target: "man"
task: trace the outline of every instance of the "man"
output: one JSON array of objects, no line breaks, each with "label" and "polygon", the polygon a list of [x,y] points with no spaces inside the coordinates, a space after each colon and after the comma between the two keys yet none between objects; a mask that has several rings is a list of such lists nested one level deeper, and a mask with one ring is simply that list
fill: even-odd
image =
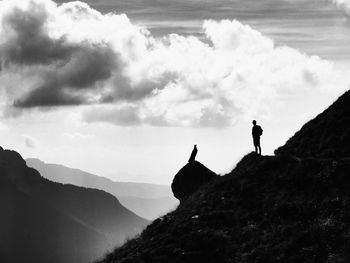
[{"label": "man", "polygon": [[260,137],[261,136],[263,132],[262,128],[258,125],[255,123],[257,123],[256,120],[253,120],[253,126],[252,131],[253,141],[255,149],[255,152],[260,155],[261,155]]},{"label": "man", "polygon": [[189,159],[188,162],[190,163],[194,162],[198,151],[197,149],[197,145],[194,145],[194,147],[191,154]]}]

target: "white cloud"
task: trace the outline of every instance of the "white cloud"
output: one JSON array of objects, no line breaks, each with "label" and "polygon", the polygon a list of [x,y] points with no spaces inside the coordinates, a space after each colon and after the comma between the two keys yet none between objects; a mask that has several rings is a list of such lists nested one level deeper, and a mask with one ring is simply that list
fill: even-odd
[{"label": "white cloud", "polygon": [[347,14],[350,15],[350,0],[332,0],[339,8],[344,9]]},{"label": "white cloud", "polygon": [[88,122],[108,122],[118,125],[134,125],[145,124],[163,126],[224,127],[231,125],[240,118],[255,115],[264,114],[269,111],[269,105],[290,95],[301,94],[306,90],[314,89],[315,91],[335,89],[345,90],[348,80],[333,69],[332,64],[315,56],[308,56],[288,47],[276,47],[273,41],[250,27],[235,20],[205,21],[203,25],[205,41],[193,36],[186,37],[174,34],[161,38],[154,38],[146,29],[132,24],[126,15],[108,14],[104,15],[91,8],[86,3],[74,2],[58,5],[48,0],[2,0],[0,4],[0,19],[2,23],[0,30],[0,52],[1,66],[0,79],[5,87],[6,104],[19,108],[46,107],[72,105],[91,104],[82,117]]}]

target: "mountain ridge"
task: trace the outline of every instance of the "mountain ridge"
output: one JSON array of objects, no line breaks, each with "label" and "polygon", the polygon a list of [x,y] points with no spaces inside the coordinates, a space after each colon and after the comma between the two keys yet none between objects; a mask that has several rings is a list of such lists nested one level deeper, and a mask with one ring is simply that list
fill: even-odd
[{"label": "mountain ridge", "polygon": [[121,244],[126,239],[139,232],[149,222],[123,207],[115,197],[103,191],[62,184],[50,181],[41,176],[38,171],[27,166],[20,154],[14,151],[6,150],[0,147],[0,210],[3,214],[0,218],[0,229],[1,243],[7,244],[0,251],[0,258],[1,262],[46,263],[83,263],[95,260],[114,247]]},{"label": "mountain ridge", "polygon": [[342,95],[330,106],[324,111],[316,116],[315,118],[303,125],[303,127],[282,146],[275,150],[275,154],[288,154],[300,157],[338,158],[350,157],[350,131],[350,106],[350,90]]},{"label": "mountain ridge", "polygon": [[89,175],[100,178],[101,179],[105,179],[114,183],[127,184],[143,185],[154,186],[158,186],[162,187],[167,186],[163,184],[149,183],[138,182],[124,181],[116,181],[103,176],[100,176],[93,173],[82,170],[83,169],[69,167],[65,165],[62,164],[50,163],[45,162],[38,158],[26,158],[25,160],[27,164],[32,164],[37,163],[46,165],[50,165],[58,167],[67,168],[75,171],[78,173]]},{"label": "mountain ridge", "polygon": [[176,199],[172,196],[170,186],[144,183],[119,182],[113,181],[107,178],[92,174],[79,169],[70,168],[66,166],[56,164],[46,163],[36,158],[28,158],[26,161],[27,165],[36,169],[40,172],[41,175],[53,181],[65,184],[69,184],[102,190],[113,195],[126,207],[135,213],[149,220],[152,220],[173,209],[178,203]]},{"label": "mountain ridge", "polygon": [[[277,150],[275,156],[262,156],[252,153],[245,155],[232,171],[224,176],[214,178],[202,186],[182,202],[176,210],[156,220],[145,229],[139,237],[131,240],[105,257],[101,262],[146,263],[190,263],[194,262],[223,263],[235,262],[240,263],[256,262],[261,263],[309,263],[330,262],[345,263],[350,262],[350,168],[348,144],[343,144],[349,140],[350,114],[350,92],[346,92],[325,111],[309,122],[284,145]],[[339,116],[344,129],[339,129]],[[331,127],[335,127],[335,134],[332,133]],[[310,138],[312,133],[316,136]],[[325,134],[331,135],[325,138]]]}]

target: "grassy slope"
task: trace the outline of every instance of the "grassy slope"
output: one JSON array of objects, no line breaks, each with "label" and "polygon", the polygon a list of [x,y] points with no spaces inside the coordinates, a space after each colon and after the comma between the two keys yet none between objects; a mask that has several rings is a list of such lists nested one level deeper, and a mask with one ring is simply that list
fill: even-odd
[{"label": "grassy slope", "polygon": [[325,111],[309,122],[284,145],[276,151],[277,155],[261,157],[252,153],[244,157],[234,170],[225,176],[214,179],[194,193],[173,212],[156,220],[137,238],[132,240],[106,257],[102,262],[141,263],[177,263],[208,262],[271,263],[275,262],[316,263],[350,263],[350,147],[350,91],[348,91]]},{"label": "grassy slope", "polygon": [[339,161],[310,159],[299,159],[285,156],[269,157],[260,157],[250,154],[245,157],[230,174],[214,180],[200,189],[185,202],[181,204],[177,210],[155,221],[136,239],[132,240],[106,257],[103,262],[153,262],[281,262],[345,262],[350,259],[348,253],[350,246],[350,228],[348,222],[350,218],[350,166],[348,161],[344,160]]}]

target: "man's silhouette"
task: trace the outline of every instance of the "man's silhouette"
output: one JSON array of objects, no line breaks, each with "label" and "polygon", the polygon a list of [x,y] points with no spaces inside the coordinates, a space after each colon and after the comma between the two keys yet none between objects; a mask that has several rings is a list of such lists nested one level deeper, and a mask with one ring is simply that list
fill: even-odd
[{"label": "man's silhouette", "polygon": [[194,145],[194,147],[191,154],[189,159],[188,162],[190,163],[194,162],[198,151],[197,149],[197,145]]},{"label": "man's silhouette", "polygon": [[263,131],[263,130],[260,126],[256,124],[256,120],[253,120],[253,126],[252,131],[253,141],[255,149],[255,152],[261,155],[260,137],[262,135]]}]

